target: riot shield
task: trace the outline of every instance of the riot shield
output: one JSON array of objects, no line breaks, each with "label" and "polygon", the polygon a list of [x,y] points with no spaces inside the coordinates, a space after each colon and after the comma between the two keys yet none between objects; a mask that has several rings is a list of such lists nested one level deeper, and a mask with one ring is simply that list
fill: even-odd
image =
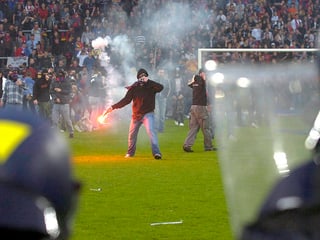
[{"label": "riot shield", "polygon": [[293,57],[290,61],[274,64],[258,64],[250,62],[245,64],[228,63],[217,65],[216,69],[208,74],[208,82],[214,115],[214,134],[216,143],[218,147],[218,156],[223,178],[225,194],[229,211],[230,221],[235,239],[239,238],[243,227],[255,219],[262,204],[276,182],[289,175],[292,170],[310,159],[311,153],[305,146],[305,141],[320,108],[319,100],[318,71],[312,57],[303,61]]}]

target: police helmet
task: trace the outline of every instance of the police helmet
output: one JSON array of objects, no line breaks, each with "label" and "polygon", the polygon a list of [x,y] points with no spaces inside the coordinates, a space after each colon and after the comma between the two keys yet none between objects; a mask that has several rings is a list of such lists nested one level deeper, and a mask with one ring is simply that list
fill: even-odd
[{"label": "police helmet", "polygon": [[0,234],[9,234],[9,236],[21,236],[25,239],[32,235],[34,239],[67,239],[70,232],[70,225],[75,207],[79,189],[79,183],[73,180],[70,152],[65,139],[44,120],[29,112],[0,109],[0,197]]}]

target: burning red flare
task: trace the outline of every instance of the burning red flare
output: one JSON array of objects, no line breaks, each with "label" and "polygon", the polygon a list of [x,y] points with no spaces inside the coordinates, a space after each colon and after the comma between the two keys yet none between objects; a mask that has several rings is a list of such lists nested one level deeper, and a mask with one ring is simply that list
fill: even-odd
[{"label": "burning red flare", "polygon": [[98,117],[97,120],[100,124],[106,124],[106,120],[108,116],[108,114],[106,113],[104,113]]}]

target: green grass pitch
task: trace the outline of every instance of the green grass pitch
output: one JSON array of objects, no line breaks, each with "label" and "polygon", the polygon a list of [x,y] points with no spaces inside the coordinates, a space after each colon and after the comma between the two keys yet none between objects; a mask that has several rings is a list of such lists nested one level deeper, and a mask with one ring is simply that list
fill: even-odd
[{"label": "green grass pitch", "polygon": [[[186,153],[181,149],[188,130],[187,124],[183,127],[175,126],[172,120],[167,120],[165,132],[158,135],[163,158],[161,161],[153,159],[148,138],[142,125],[139,135],[136,156],[129,159],[124,158],[127,147],[128,120],[122,120],[98,131],[87,133],[76,133],[75,138],[70,140],[72,150],[74,158],[74,168],[76,177],[80,179],[83,184],[73,229],[72,240],[103,240],[107,239],[118,240],[165,240],[192,240],[233,239],[231,230],[222,181],[221,170],[216,152],[204,152],[202,133],[200,132],[193,148],[195,153]],[[152,223],[165,223],[178,222],[178,224],[162,224],[153,226]],[[101,191],[97,191],[100,187]]]}]

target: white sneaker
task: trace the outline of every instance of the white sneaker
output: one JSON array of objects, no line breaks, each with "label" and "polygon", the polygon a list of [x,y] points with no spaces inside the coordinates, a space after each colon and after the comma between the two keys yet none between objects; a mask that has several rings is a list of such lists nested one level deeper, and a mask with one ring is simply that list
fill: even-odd
[{"label": "white sneaker", "polygon": [[179,125],[178,121],[174,121],[175,125]]},{"label": "white sneaker", "polygon": [[128,154],[127,155],[126,153],[125,158],[129,158],[134,157],[132,155]]},{"label": "white sneaker", "polygon": [[179,123],[179,126],[184,126],[184,123]]}]

